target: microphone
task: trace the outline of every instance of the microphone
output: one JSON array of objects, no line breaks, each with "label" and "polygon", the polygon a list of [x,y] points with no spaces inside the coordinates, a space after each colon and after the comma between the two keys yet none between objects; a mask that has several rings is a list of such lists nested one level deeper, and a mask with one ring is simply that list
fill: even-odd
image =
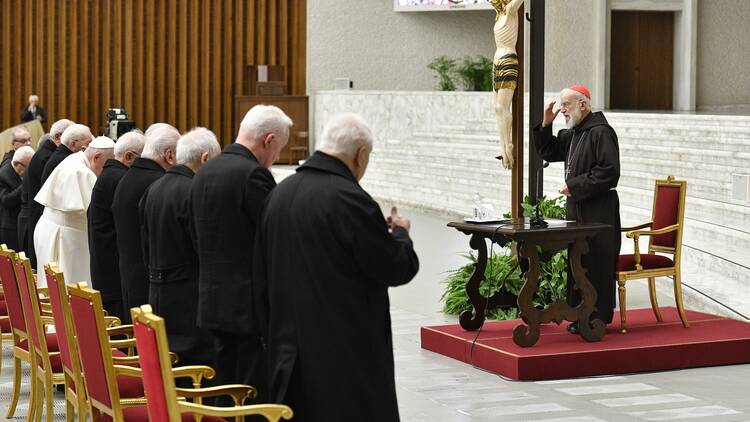
[{"label": "microphone", "polygon": [[[530,227],[535,228],[544,228],[548,226],[548,224],[540,214],[540,203],[541,197],[537,201],[535,209],[535,216],[530,221]],[[537,179],[537,194],[541,193],[541,173],[543,169],[549,166],[549,161],[543,161],[542,166],[538,169],[536,177]]]}]

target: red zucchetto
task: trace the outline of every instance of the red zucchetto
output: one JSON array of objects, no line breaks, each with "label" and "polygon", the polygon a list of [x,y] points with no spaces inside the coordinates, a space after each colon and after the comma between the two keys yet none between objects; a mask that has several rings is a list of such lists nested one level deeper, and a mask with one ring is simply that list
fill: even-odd
[{"label": "red zucchetto", "polygon": [[577,84],[567,88],[567,89],[579,92],[585,96],[590,99],[591,98],[589,90],[584,86],[579,84]]}]

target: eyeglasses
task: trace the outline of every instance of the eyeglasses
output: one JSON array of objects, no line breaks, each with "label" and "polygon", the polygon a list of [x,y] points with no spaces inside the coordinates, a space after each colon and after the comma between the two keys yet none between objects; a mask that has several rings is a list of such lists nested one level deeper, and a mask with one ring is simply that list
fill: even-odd
[{"label": "eyeglasses", "polygon": [[576,99],[571,102],[572,101],[561,101],[560,104],[560,109],[569,109],[575,104],[580,103],[581,100],[580,99]]},{"label": "eyeglasses", "polygon": [[27,138],[23,139],[16,139],[12,140],[12,143],[24,144],[28,144],[31,142],[31,138]]}]

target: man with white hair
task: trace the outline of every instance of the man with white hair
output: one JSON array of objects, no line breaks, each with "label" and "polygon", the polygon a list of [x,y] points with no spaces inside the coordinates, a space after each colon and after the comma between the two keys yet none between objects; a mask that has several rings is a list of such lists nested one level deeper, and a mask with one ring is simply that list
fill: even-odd
[{"label": "man with white hair", "polygon": [[275,186],[274,178],[268,169],[277,159],[282,148],[287,144],[292,120],[276,106],[258,105],[247,112],[243,119],[235,142],[227,146],[221,154],[207,163],[194,178],[191,189],[193,217],[196,226],[197,250],[200,265],[199,282],[198,326],[212,331],[215,339],[214,352],[217,384],[242,383],[259,386],[259,402],[267,394],[261,386],[266,378],[266,364],[258,332],[255,326],[250,298],[254,239],[259,212],[267,195]]},{"label": "man with white hair", "polygon": [[144,135],[144,146],[141,157],[135,159],[132,165],[121,179],[115,190],[112,205],[112,210],[116,232],[116,240],[119,259],[118,265],[120,273],[122,297],[125,321],[130,321],[129,309],[148,303],[148,295],[149,281],[142,251],[141,224],[138,212],[139,202],[143,194],[150,185],[164,175],[166,170],[175,164],[176,143],[181,134],[174,127],[163,123],[158,123],[149,127]]},{"label": "man with white hair", "polygon": [[13,130],[12,134],[11,143],[11,148],[5,154],[2,159],[2,162],[0,162],[0,167],[4,167],[5,165],[10,163],[14,155],[15,151],[23,146],[31,146],[31,135],[26,128],[22,127],[18,127]]},{"label": "man with white hair", "polygon": [[38,279],[39,286],[46,286],[44,266],[51,262],[56,262],[68,281],[72,283],[83,281],[91,283],[90,272],[86,212],[89,206],[94,185],[107,160],[114,156],[114,141],[101,135],[91,142],[85,150],[70,155],[52,172],[34,199],[45,207],[34,234],[35,249],[37,254],[37,274],[41,275]]},{"label": "man with white hair", "polygon": [[[542,123],[534,128],[533,137],[535,146],[542,158],[550,162],[563,161],[565,165],[565,182],[559,192],[566,196],[566,219],[584,223],[601,223],[611,225],[611,229],[601,231],[589,241],[589,252],[581,257],[589,279],[597,291],[596,310],[590,319],[600,319],[606,324],[611,323],[616,300],[615,272],[621,243],[620,230],[619,197],[615,189],[620,176],[619,148],[617,135],[601,112],[592,112],[590,105],[590,93],[583,85],[575,85],[560,91],[559,108],[555,108],[556,101],[551,101],[546,108]],[[577,306],[581,299],[580,292],[576,289],[572,273],[568,270],[568,303],[572,306]],[[552,135],[552,122],[561,111],[564,115],[566,128],[559,131],[556,137]],[[578,322],[573,322],[568,327],[568,331],[574,334],[579,332]]]},{"label": "man with white hair", "polygon": [[50,129],[49,137],[41,139],[37,151],[34,155],[23,178],[22,209],[18,219],[24,219],[24,207],[28,208],[28,221],[25,227],[20,220],[19,221],[19,242],[21,249],[27,251],[27,256],[31,259],[32,266],[36,267],[36,257],[34,249],[33,234],[37,223],[43,212],[44,207],[33,199],[42,187],[42,177],[45,166],[60,144],[63,132],[70,126],[74,124],[71,120],[62,119],[53,123]]},{"label": "man with white hair", "polygon": [[93,138],[93,136],[88,126],[74,123],[66,127],[60,138],[60,143],[46,164],[42,174],[41,183],[44,184],[47,178],[62,161],[70,155],[85,149]]},{"label": "man with white hair", "polygon": [[387,221],[378,205],[359,184],[367,168],[373,140],[369,127],[355,114],[336,115],[326,124],[318,149],[294,174],[285,179],[268,197],[257,231],[253,297],[258,313],[264,316],[261,324],[268,347],[271,402],[292,405],[297,419],[313,421],[324,420],[345,421],[355,414],[366,415],[365,419],[375,421],[395,421],[399,419],[395,388],[388,288],[408,283],[417,273],[419,264],[409,236],[410,222],[393,207]]},{"label": "man with white hair", "polygon": [[114,158],[107,161],[93,188],[90,205],[87,212],[92,286],[101,292],[104,309],[110,314],[123,320],[125,316],[125,310],[123,306],[116,233],[112,207],[115,190],[120,181],[134,162],[142,153],[144,146],[144,135],[136,132],[129,132],[119,137],[114,147]]},{"label": "man with white hair", "polygon": [[46,113],[44,109],[39,105],[39,99],[37,95],[31,94],[28,98],[28,103],[22,111],[21,116],[22,123],[23,122],[31,121],[35,119],[37,120],[42,124],[46,123],[47,119]]},{"label": "man with white hair", "polygon": [[167,327],[169,350],[179,354],[181,365],[212,365],[213,345],[210,330],[197,328],[198,288],[198,259],[195,247],[195,233],[190,202],[190,190],[193,178],[202,166],[220,153],[221,149],[216,137],[210,130],[198,127],[191,130],[180,138],[177,144],[176,157],[177,164],[171,167],[163,177],[151,184],[140,201],[140,213],[144,251],[149,277],[149,302],[156,313],[165,319]]},{"label": "man with white hair", "polygon": [[22,177],[35,151],[29,146],[23,146],[16,149],[10,165],[0,168],[0,242],[5,243],[10,249],[19,250],[17,228],[18,220],[21,204],[22,182]]}]

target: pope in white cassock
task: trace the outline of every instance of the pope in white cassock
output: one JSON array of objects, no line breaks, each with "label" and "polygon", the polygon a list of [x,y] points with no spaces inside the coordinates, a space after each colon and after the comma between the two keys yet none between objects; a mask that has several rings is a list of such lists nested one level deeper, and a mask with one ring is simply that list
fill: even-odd
[{"label": "pope in white cassock", "polygon": [[[90,262],[88,244],[87,221],[86,213],[90,203],[93,187],[107,160],[114,157],[114,142],[109,138],[101,136],[94,139],[85,150],[72,154],[64,159],[50,175],[34,199],[45,207],[34,233],[34,241],[37,257],[37,274],[44,275],[44,265],[55,261],[65,276],[66,282],[73,283],[84,281],[90,284]],[[38,282],[40,286],[46,286],[46,277],[40,275]]]}]

